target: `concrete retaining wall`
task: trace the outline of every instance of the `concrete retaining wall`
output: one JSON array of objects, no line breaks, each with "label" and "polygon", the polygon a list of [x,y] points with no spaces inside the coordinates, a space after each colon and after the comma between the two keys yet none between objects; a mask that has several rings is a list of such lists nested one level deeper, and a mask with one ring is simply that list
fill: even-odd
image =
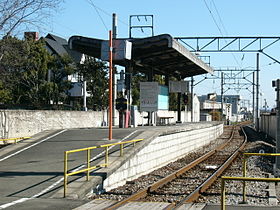
[{"label": "concrete retaining wall", "polygon": [[149,144],[144,147],[136,153],[112,174],[108,176],[108,178],[104,180],[103,186],[105,190],[109,190],[122,185],[127,181],[132,180],[144,174],[146,174],[171,162],[176,160],[184,156],[190,152],[195,150],[202,146],[206,145],[215,139],[223,133],[223,125],[221,124],[216,125],[206,124],[197,124],[197,126],[189,130],[182,131],[178,132],[174,132],[169,134],[163,134],[151,140]]},{"label": "concrete retaining wall", "polygon": [[90,111],[86,112],[78,111],[44,111],[22,110],[0,110],[0,138],[9,138],[25,136],[31,136],[35,134],[45,130],[58,129],[75,128],[96,127],[100,127],[102,123],[103,119],[107,120],[106,113]]},{"label": "concrete retaining wall", "polygon": [[269,115],[265,114],[267,115],[261,115],[260,126],[260,130],[265,133],[272,137],[272,138],[276,139],[276,128],[277,130],[276,125],[277,127],[276,120],[276,115]]},{"label": "concrete retaining wall", "polygon": [[[88,112],[80,111],[60,111],[28,110],[0,110],[0,138],[14,138],[26,136],[31,136],[44,130],[59,129],[81,128],[92,127],[100,127],[105,124],[103,122],[107,123],[107,111],[86,111]],[[140,114],[137,110],[136,115],[136,124],[140,125],[147,123],[147,118],[143,118],[148,115],[145,112]],[[182,111],[182,122],[190,122],[190,112],[186,112]],[[172,111],[164,111],[171,115],[175,117],[170,120],[170,123],[175,123],[177,120],[177,113]],[[115,125],[118,125],[118,111],[115,111]],[[162,111],[158,111],[159,113]]]}]

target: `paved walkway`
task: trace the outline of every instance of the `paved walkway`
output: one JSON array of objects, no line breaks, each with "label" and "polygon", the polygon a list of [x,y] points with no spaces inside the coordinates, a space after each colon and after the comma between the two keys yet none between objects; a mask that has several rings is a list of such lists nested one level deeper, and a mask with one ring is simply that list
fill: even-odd
[{"label": "paved walkway", "polygon": [[[108,129],[96,128],[94,129],[81,129],[65,130],[44,132],[29,139],[23,141],[16,145],[11,145],[0,149],[0,208],[19,209],[25,205],[24,203],[31,202],[38,203],[35,198],[48,198],[63,186],[63,175],[64,151],[97,145],[110,143],[106,138],[108,135]],[[127,138],[132,139],[141,130],[131,129],[115,129],[113,132],[115,140],[110,142],[116,142]],[[70,159],[70,167],[78,166],[84,163],[86,157],[84,153],[79,153]],[[56,200],[59,207],[58,209],[69,209],[68,202],[72,208],[80,205],[85,202],[79,201],[66,201]],[[45,209],[43,204],[42,206],[32,206],[32,209]],[[100,151],[91,154],[93,158]],[[64,202],[66,208],[61,208]],[[53,198],[52,202],[56,203]]]}]

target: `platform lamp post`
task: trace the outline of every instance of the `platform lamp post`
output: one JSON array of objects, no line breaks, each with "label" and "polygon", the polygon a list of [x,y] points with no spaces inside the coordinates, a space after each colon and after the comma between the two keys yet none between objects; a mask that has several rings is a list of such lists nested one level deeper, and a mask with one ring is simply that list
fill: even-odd
[{"label": "platform lamp post", "polygon": [[[276,152],[279,153],[280,153],[280,79],[275,80],[277,81],[272,81],[272,87],[276,87],[276,105]],[[280,176],[280,157],[276,157],[276,166],[275,171],[276,176]]]}]

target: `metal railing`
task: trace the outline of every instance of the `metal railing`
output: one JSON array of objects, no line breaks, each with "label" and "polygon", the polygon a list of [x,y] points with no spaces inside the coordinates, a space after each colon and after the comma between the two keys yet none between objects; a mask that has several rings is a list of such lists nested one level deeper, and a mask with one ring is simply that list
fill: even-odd
[{"label": "metal railing", "polygon": [[243,177],[221,177],[222,181],[221,186],[221,209],[224,210],[225,210],[225,181],[228,180],[243,181],[243,203],[246,203],[246,182],[248,181],[252,181],[271,182],[280,182],[280,178],[264,178],[260,177],[258,178],[250,177],[246,177],[247,175],[247,161],[248,157],[253,156],[272,156],[277,157],[275,156],[280,156],[280,153],[243,153],[243,158],[242,169]]},{"label": "metal railing", "polygon": [[[66,197],[67,192],[67,188],[68,176],[76,175],[77,174],[86,172],[87,174],[87,182],[89,179],[90,175],[90,171],[91,171],[97,168],[104,167],[108,167],[109,165],[109,147],[120,145],[120,156],[123,156],[124,152],[124,144],[133,144],[134,147],[136,143],[137,142],[145,140],[143,139],[136,139],[134,140],[133,140],[103,145],[90,147],[72,150],[65,151],[64,154],[64,197]],[[87,167],[80,170],[75,170],[71,172],[68,172],[68,160],[69,154],[74,153],[83,152],[81,151],[85,151],[87,152],[86,159],[86,163],[85,166]],[[90,165],[91,159],[91,150],[97,149],[99,148],[104,148],[105,150],[105,163],[103,164],[92,166]]]},{"label": "metal railing", "polygon": [[15,145],[18,141],[28,139],[32,137],[17,137],[19,138],[14,138],[0,139],[0,141],[4,142],[5,141],[14,141]]},{"label": "metal railing", "polygon": [[[247,161],[248,157],[253,156],[272,156],[277,157],[275,156],[280,156],[280,153],[243,153],[243,161],[242,165],[243,165],[242,169],[243,173],[243,177],[246,177],[247,175]],[[245,204],[246,200],[246,183],[244,180],[243,185],[243,201]]]},{"label": "metal railing", "polygon": [[258,181],[261,182],[280,182],[280,178],[262,178],[244,177],[228,177],[225,176],[221,177],[221,210],[225,210],[226,208],[225,200],[226,194],[225,185],[225,181],[230,180],[237,181],[241,181],[245,182],[249,181],[254,182]]}]

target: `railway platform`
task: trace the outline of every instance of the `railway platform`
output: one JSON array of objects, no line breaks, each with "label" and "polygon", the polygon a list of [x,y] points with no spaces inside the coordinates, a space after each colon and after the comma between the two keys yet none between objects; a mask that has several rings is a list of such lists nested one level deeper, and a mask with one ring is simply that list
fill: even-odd
[{"label": "railway platform", "polygon": [[[117,143],[128,140],[142,138],[146,140],[134,147],[133,144],[125,146],[124,156],[120,156],[120,150],[116,147],[109,152],[109,159],[110,165],[106,168],[101,168],[90,173],[90,181],[86,181],[85,171],[81,174],[76,174],[68,180],[67,187],[67,193],[64,197],[63,178],[63,151],[74,150],[95,145],[101,146],[108,143],[106,137],[107,133],[107,129],[76,129],[64,131],[50,132],[43,135],[39,135],[11,147],[0,150],[0,183],[0,209],[74,209],[80,210],[85,209],[101,209],[106,208],[117,201],[108,201],[94,200],[89,202],[84,199],[86,194],[99,191],[105,188],[110,189],[122,184],[126,180],[132,180],[134,176],[140,176],[131,170],[136,164],[141,166],[142,173],[153,170],[156,166],[164,165],[171,160],[166,160],[162,163],[158,162],[164,156],[165,152],[170,154],[170,159],[174,159],[174,155],[181,156],[180,149],[184,150],[188,149],[192,150],[207,144],[208,140],[215,139],[221,132],[219,123],[190,123],[176,126],[142,127],[130,129],[115,129],[114,134],[118,138],[109,143]],[[124,206],[119,209],[163,209],[171,203],[155,202],[151,203],[147,202],[130,202],[128,206]],[[85,153],[69,157],[69,172],[80,170],[85,168]],[[99,163],[104,161],[104,149],[100,148],[90,154],[92,159],[91,166]],[[220,206],[200,204],[186,204],[184,209],[219,209]],[[180,141],[188,136],[189,142],[185,145]],[[147,162],[152,157],[159,157],[158,159],[154,158],[153,161]],[[278,209],[273,207],[260,208],[263,209]],[[239,206],[233,209],[245,208],[245,206]],[[138,155],[135,160],[135,157],[138,153],[145,156]],[[249,208],[258,209],[258,207],[251,207]],[[160,148],[158,153],[156,148]],[[152,156],[147,156],[150,152]],[[232,209],[230,205],[227,209]],[[172,149],[172,146],[178,145]],[[141,161],[137,163],[136,159]]]}]

